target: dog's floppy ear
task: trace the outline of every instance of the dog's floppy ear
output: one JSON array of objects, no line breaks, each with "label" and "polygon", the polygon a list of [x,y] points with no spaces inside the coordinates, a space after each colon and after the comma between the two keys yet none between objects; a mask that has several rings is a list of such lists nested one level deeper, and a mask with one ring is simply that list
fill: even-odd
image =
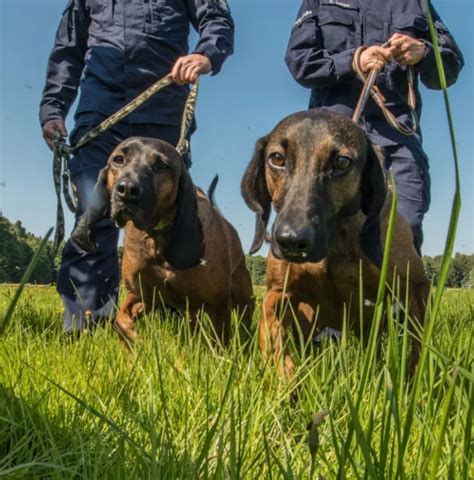
[{"label": "dog's floppy ear", "polygon": [[201,222],[198,216],[198,206],[195,188],[188,171],[183,165],[183,170],[179,182],[177,197],[177,210],[168,245],[163,253],[166,260],[173,268],[181,270],[191,268],[199,264],[204,254],[204,239]]},{"label": "dog's floppy ear", "polygon": [[241,193],[248,207],[256,213],[256,222],[254,239],[250,250],[250,254],[256,253],[261,247],[266,237],[266,229],[271,213],[271,198],[267,186],[265,178],[265,151],[269,135],[259,139],[256,145],[253,157],[246,169],[241,184]]},{"label": "dog's floppy ear", "polygon": [[110,195],[106,187],[107,179],[108,167],[104,167],[100,172],[96,184],[94,188],[92,197],[88,207],[77,223],[71,236],[73,240],[81,249],[90,254],[96,254],[95,235],[94,229],[96,224],[102,219],[109,216],[110,206]]},{"label": "dog's floppy ear", "polygon": [[361,178],[361,210],[366,215],[366,219],[362,229],[359,235],[359,244],[364,254],[377,266],[381,268],[383,257],[383,250],[381,242],[380,215],[385,202],[387,192],[386,187],[386,180],[384,171],[382,150],[378,147],[374,147],[368,139],[368,144],[366,161]]}]

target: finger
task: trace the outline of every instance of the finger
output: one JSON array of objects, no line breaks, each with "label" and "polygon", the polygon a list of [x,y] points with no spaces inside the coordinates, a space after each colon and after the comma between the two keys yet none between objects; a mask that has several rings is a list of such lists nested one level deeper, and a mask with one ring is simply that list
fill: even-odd
[{"label": "finger", "polygon": [[388,58],[386,55],[382,55],[381,53],[376,53],[378,54],[374,55],[373,60],[375,60],[379,62],[386,63],[392,59],[392,58],[391,54]]},{"label": "finger", "polygon": [[49,143],[51,140],[51,134],[50,132],[45,130],[43,133],[43,137],[45,141]]},{"label": "finger", "polygon": [[380,71],[384,68],[385,64],[386,63],[380,60],[371,60],[367,65],[367,71],[371,70],[375,70]]},{"label": "finger", "polygon": [[184,77],[185,71],[187,67],[185,63],[183,62],[182,61],[178,70],[177,75],[176,82],[180,84],[184,84],[185,82]]},{"label": "finger", "polygon": [[190,75],[190,82],[192,83],[196,82],[197,79],[201,72],[201,67],[197,66],[193,68]]},{"label": "finger", "polygon": [[402,54],[396,58],[396,62],[400,65],[406,65],[407,63],[407,59],[405,54]]},{"label": "finger", "polygon": [[404,43],[405,43],[406,40],[405,37],[401,36],[399,36],[390,41],[390,47],[394,46],[397,47],[398,47]]},{"label": "finger", "polygon": [[56,127],[56,128],[63,136],[67,136],[67,130],[63,122],[59,122],[55,125]]},{"label": "finger", "polygon": [[392,45],[387,49],[389,50],[391,55],[392,55],[392,59],[397,54],[399,49],[398,48],[397,46],[392,46]]},{"label": "finger", "polygon": [[376,62],[376,63],[374,68],[378,71],[379,71],[383,70],[385,66],[385,62],[381,62],[380,61]]},{"label": "finger", "polygon": [[411,38],[411,37],[405,34],[399,33],[394,34],[394,40],[397,41],[406,41],[406,40]]},{"label": "finger", "polygon": [[183,58],[181,56],[176,62],[173,68],[171,73],[172,77],[175,82],[178,82],[180,68],[181,68],[183,62]]},{"label": "finger", "polygon": [[385,49],[385,48],[380,51],[380,55],[382,56],[385,61],[389,61],[391,60],[393,56],[390,50],[391,49]]},{"label": "finger", "polygon": [[402,35],[398,32],[397,32],[393,34],[390,38],[388,42],[391,44],[392,43],[395,41],[397,41],[399,38],[403,36],[404,35]]},{"label": "finger", "polygon": [[57,131],[54,127],[50,126],[44,130],[44,131],[43,135],[45,139],[46,140],[52,143],[54,139],[55,135]]},{"label": "finger", "polygon": [[45,131],[44,130],[43,137],[47,144],[50,149],[53,150],[54,146],[52,139],[52,137]]},{"label": "finger", "polygon": [[184,83],[190,83],[191,81],[192,75],[191,75],[194,68],[196,68],[196,66],[194,63],[190,63],[190,64],[184,66],[182,72],[182,79]]},{"label": "finger", "polygon": [[380,59],[387,61],[391,60],[392,56],[390,50],[387,48],[381,47],[377,47],[373,50],[372,54]]}]

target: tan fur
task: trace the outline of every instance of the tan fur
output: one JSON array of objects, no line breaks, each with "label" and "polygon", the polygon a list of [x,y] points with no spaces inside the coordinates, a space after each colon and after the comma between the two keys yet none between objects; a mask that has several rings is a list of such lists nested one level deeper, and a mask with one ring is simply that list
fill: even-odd
[{"label": "tan fur", "polygon": [[[306,338],[312,334],[316,335],[327,326],[341,330],[345,313],[354,331],[360,330],[359,301],[365,302],[363,322],[364,329],[370,329],[373,313],[373,303],[376,299],[381,270],[364,255],[359,245],[359,235],[367,218],[361,211],[341,219],[337,216],[342,207],[359,196],[366,144],[362,132],[347,120],[324,113],[307,119],[306,114],[298,114],[282,121],[267,138],[263,155],[265,182],[267,193],[259,191],[257,196],[262,199],[269,195],[278,217],[286,206],[290,195],[293,212],[307,208],[314,200],[309,199],[314,191],[315,179],[326,172],[333,152],[359,159],[352,171],[342,178],[330,177],[326,186],[325,198],[316,201],[324,202],[324,210],[336,224],[336,233],[332,236],[325,258],[317,262],[295,263],[277,257],[270,250],[267,266],[267,293],[264,299],[260,323],[260,346],[264,356],[270,355],[277,362],[279,374],[291,375],[295,367],[286,346],[288,328],[294,326],[295,319]],[[406,287],[409,282],[409,315],[423,324],[429,287],[421,259],[414,248],[411,229],[401,216],[397,213],[392,245],[387,285],[393,285],[394,275],[399,275],[401,298],[405,298]],[[244,197],[252,209],[252,185],[263,185],[251,179],[256,169],[250,165],[241,185]],[[274,151],[284,154],[291,166],[283,173],[270,167],[267,158]],[[392,199],[389,193],[380,215],[381,241],[384,246]],[[412,371],[417,367],[420,345],[415,339],[412,344]],[[359,282],[360,269],[362,267],[364,299],[359,299]]]},{"label": "tan fur", "polygon": [[[197,188],[196,193],[198,205],[198,214],[203,230],[205,248],[201,264],[185,270],[176,270],[167,263],[161,252],[163,244],[167,241],[166,230],[152,235],[135,227],[132,221],[128,221],[125,227],[124,249],[122,267],[122,278],[127,294],[121,306],[116,319],[116,324],[122,337],[133,343],[136,336],[135,327],[136,321],[141,315],[165,304],[183,311],[189,310],[191,322],[196,325],[199,312],[203,310],[210,316],[219,339],[225,342],[229,340],[231,310],[236,309],[246,323],[249,324],[253,309],[252,288],[250,276],[245,264],[245,258],[237,232],[211,204],[207,197]],[[116,155],[127,155],[123,148],[133,141],[135,146],[135,162],[148,161],[145,154],[147,150],[153,153],[160,152],[172,168],[154,175],[160,188],[155,201],[148,207],[156,213],[156,222],[166,219],[172,221],[176,206],[177,187],[182,169],[181,160],[169,147],[162,152],[163,142],[150,145],[150,139],[145,146],[137,138],[122,143],[112,155],[109,164],[107,183],[108,191],[112,192],[115,184],[120,177],[119,171],[110,162]]]}]

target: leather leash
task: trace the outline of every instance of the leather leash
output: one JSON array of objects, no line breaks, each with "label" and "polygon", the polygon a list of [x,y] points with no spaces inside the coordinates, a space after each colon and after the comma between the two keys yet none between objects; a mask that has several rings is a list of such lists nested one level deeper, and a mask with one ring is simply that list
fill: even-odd
[{"label": "leather leash", "polygon": [[[71,181],[71,173],[70,166],[72,154],[118,123],[142,105],[150,98],[161,90],[175,83],[170,74],[156,82],[133,100],[83,136],[74,146],[69,146],[66,142],[66,138],[57,132],[53,141],[54,147],[53,174],[57,203],[56,223],[54,243],[54,251],[56,252],[64,239],[65,231],[64,212],[61,199],[62,193],[69,210],[74,214],[77,209],[77,192]],[[181,125],[180,138],[176,150],[182,156],[189,154],[189,142],[187,138],[193,121],[199,87],[199,79],[196,79],[186,101]]]},{"label": "leather leash", "polygon": [[[398,132],[407,136],[411,136],[415,134],[418,129],[418,117],[416,113],[416,94],[414,85],[415,81],[414,66],[408,66],[407,72],[408,80],[408,104],[412,120],[412,127],[408,128],[401,124],[393,114],[386,106],[384,98],[375,84],[380,71],[373,70],[367,75],[362,71],[360,59],[363,52],[368,48],[363,46],[358,48],[354,54],[353,65],[358,77],[364,84],[363,88],[353,115],[352,119],[357,125],[370,95],[379,107],[390,126]],[[381,46],[387,48],[391,44],[387,42]]]}]

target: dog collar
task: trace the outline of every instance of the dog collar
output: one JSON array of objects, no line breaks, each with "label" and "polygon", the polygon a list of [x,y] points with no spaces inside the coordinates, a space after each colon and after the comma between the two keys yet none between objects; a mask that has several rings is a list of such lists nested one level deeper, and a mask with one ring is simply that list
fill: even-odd
[{"label": "dog collar", "polygon": [[170,226],[174,222],[168,222],[164,220],[163,220],[154,227],[152,229],[153,232],[159,232],[164,230]]},{"label": "dog collar", "polygon": [[174,210],[171,215],[167,218],[162,219],[156,226],[151,229],[151,231],[156,232],[160,232],[170,227],[174,222],[176,214],[176,210]]}]

